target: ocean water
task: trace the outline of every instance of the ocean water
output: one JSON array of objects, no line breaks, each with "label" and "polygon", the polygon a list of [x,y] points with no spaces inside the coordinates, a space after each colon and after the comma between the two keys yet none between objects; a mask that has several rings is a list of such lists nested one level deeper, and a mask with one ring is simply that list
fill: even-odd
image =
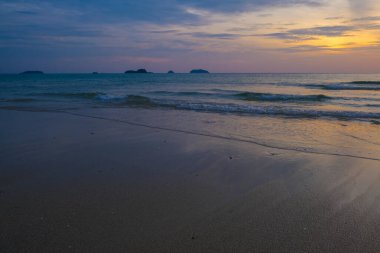
[{"label": "ocean water", "polygon": [[73,109],[88,107],[142,107],[159,108],[171,110],[189,110],[193,111],[235,114],[254,116],[313,118],[365,121],[376,124],[380,122],[380,75],[342,75],[320,74],[170,74],[46,74],[44,75],[0,75],[0,106],[4,108],[31,108],[48,110]]},{"label": "ocean water", "polygon": [[5,110],[48,111],[68,113],[74,116],[100,119],[169,131],[206,136],[226,141],[256,144],[277,149],[276,155],[282,151],[290,150],[307,153],[332,155],[338,157],[352,157],[380,161],[380,75],[287,74],[97,74],[47,74],[43,75],[0,75],[0,108]]}]

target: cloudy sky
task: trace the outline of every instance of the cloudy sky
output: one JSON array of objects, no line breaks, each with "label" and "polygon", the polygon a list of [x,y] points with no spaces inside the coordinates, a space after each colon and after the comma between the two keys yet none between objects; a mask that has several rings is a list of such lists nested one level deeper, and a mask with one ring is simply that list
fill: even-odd
[{"label": "cloudy sky", "polygon": [[191,0],[140,0],[92,0],[84,1],[64,0],[36,1],[0,0],[0,72],[5,73],[18,72],[26,70],[42,70],[48,72],[117,72],[143,67],[155,72],[165,72],[170,69],[184,73],[193,68],[206,68],[213,72],[291,72],[380,73],[380,2],[371,0]]}]

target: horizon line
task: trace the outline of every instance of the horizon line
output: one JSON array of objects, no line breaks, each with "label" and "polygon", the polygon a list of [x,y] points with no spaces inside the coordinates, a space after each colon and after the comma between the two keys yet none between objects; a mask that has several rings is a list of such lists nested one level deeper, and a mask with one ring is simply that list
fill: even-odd
[{"label": "horizon line", "polygon": [[[344,72],[210,72],[210,73],[207,74],[326,74],[339,75],[339,74],[346,75],[373,75],[380,74],[380,72],[377,73],[373,72],[364,73]],[[52,74],[87,74],[96,75],[93,73],[100,74],[127,74],[129,73],[119,72],[95,72],[97,71],[91,72],[46,72],[42,71],[42,75],[47,74],[47,75]],[[164,72],[153,72],[136,74],[136,75],[153,74],[166,74],[170,75],[175,74],[193,74],[197,75],[199,73],[190,73],[190,71],[188,72],[176,72],[172,73]],[[1,73],[0,71],[0,75],[19,75],[23,73],[24,72],[11,72],[5,73],[7,72]],[[204,73],[200,74],[206,75],[208,75]],[[29,74],[32,75],[34,74]]]}]

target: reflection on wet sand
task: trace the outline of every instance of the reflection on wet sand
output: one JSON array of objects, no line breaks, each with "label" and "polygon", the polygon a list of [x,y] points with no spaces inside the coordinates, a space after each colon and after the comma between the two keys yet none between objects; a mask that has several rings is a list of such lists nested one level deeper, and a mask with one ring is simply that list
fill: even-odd
[{"label": "reflection on wet sand", "polygon": [[[103,252],[109,250],[135,252],[237,252],[270,252],[279,249],[289,252],[376,252],[380,247],[380,241],[376,239],[380,231],[380,174],[378,156],[378,134],[373,124],[352,122],[339,124],[330,121],[277,119],[261,117],[252,118],[180,111],[96,109],[77,111],[70,114],[59,112],[25,112],[10,110],[0,110],[2,146],[0,150],[0,165],[2,176],[0,180],[1,226],[8,233],[0,235],[0,243],[5,252],[75,250],[80,251]],[[365,158],[348,157],[353,156],[369,156]],[[361,138],[353,138],[358,133]]]}]

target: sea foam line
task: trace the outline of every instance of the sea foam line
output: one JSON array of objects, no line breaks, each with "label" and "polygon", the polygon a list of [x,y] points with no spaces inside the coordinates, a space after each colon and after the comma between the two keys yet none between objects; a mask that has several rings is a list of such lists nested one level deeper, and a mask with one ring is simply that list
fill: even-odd
[{"label": "sea foam line", "polygon": [[210,133],[206,133],[180,129],[165,127],[158,126],[141,123],[130,121],[111,118],[104,117],[85,114],[72,112],[64,110],[35,109],[15,108],[1,108],[0,109],[20,111],[29,112],[37,112],[60,113],[64,113],[69,115],[88,118],[97,119],[114,122],[121,123],[133,126],[137,126],[151,129],[167,131],[186,134],[220,139],[229,141],[233,141],[252,144],[268,148],[280,150],[291,151],[308,154],[324,155],[331,156],[345,157],[352,158],[375,161],[380,162],[380,158],[375,158],[371,157],[361,156],[339,153],[333,153],[296,148],[286,147],[281,147],[272,145],[255,140],[251,138],[249,140],[235,137],[219,135]]},{"label": "sea foam line", "polygon": [[60,112],[75,116],[97,119],[108,121],[116,122],[126,124],[133,126],[137,126],[151,129],[167,131],[186,134],[207,137],[220,139],[230,141],[234,141],[238,142],[254,144],[260,146],[273,149],[281,150],[292,151],[309,154],[324,155],[333,156],[344,157],[376,161],[380,161],[380,158],[375,158],[371,157],[361,156],[339,153],[333,153],[318,151],[287,147],[281,147],[272,145],[255,140],[251,138],[249,140],[230,136],[229,137],[221,135],[216,134],[193,131],[174,128],[164,127],[152,125],[130,121],[118,119],[104,117],[72,112],[66,111],[55,111]]}]

